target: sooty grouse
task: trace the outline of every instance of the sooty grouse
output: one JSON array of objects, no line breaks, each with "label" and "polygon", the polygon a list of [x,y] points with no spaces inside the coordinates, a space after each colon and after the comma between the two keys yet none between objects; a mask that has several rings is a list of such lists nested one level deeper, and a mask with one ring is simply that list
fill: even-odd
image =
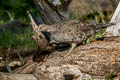
[{"label": "sooty grouse", "polygon": [[68,43],[72,46],[68,53],[67,54],[67,55],[72,52],[77,45],[78,44],[87,39],[94,34],[102,29],[110,26],[114,24],[110,23],[112,24],[98,24],[94,25],[96,24],[91,24],[86,22],[75,20],[65,20],[67,21],[62,21],[56,24],[50,25],[44,25],[46,24],[39,25],[39,29],[38,30],[42,32],[47,33],[46,35],[50,42],[61,43]]}]

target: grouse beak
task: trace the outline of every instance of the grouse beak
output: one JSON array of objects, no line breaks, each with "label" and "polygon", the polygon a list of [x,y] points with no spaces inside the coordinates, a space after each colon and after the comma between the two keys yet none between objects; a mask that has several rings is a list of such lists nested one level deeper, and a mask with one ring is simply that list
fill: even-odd
[{"label": "grouse beak", "polygon": [[38,30],[41,32],[44,31],[46,31],[46,27],[42,25],[40,25]]}]

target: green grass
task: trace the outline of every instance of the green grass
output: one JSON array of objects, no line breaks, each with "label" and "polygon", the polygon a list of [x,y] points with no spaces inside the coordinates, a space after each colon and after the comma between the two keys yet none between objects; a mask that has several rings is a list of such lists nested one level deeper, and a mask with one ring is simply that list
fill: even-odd
[{"label": "green grass", "polygon": [[9,31],[4,32],[0,32],[0,48],[5,49],[11,48],[14,49],[32,49],[36,48],[36,46],[35,42],[32,38],[32,35],[33,33],[29,31],[25,30],[23,34],[16,34]]},{"label": "green grass", "polygon": [[83,44],[89,44],[92,39],[94,39],[102,37],[102,35],[105,31],[105,29],[102,30],[93,35],[85,41],[83,41]]},{"label": "green grass", "polygon": [[[101,24],[105,24],[109,22],[110,18],[110,17],[107,12],[98,11],[96,12],[91,11],[90,14],[89,14],[81,19],[83,19],[83,20],[87,22],[92,22],[90,21],[94,20],[96,24],[103,23]],[[94,35],[91,36],[91,37],[82,43],[86,44],[90,43],[90,41],[94,38],[98,38],[102,37],[102,35],[105,31],[107,29],[104,29],[98,32]]]},{"label": "green grass", "polygon": [[[77,16],[74,16],[74,13],[70,13],[69,18],[72,19],[78,19],[88,22],[90,22],[94,20],[96,24],[102,23],[106,23],[109,22],[111,15],[107,12],[100,11],[94,12],[96,11],[90,11],[89,14],[86,15],[81,17]],[[79,15],[80,15],[80,14],[79,13]]]}]

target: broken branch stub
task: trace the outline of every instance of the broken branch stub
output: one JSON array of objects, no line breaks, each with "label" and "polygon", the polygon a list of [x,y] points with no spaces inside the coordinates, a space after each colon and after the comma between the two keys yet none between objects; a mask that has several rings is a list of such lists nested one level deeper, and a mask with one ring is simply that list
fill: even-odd
[{"label": "broken branch stub", "polygon": [[28,11],[29,16],[31,21],[31,24],[35,33],[35,35],[36,35],[38,36],[33,36],[33,38],[45,38],[45,36],[41,33],[43,32],[39,31],[37,23],[36,23],[34,18],[31,12]]},{"label": "broken branch stub", "polygon": [[32,13],[29,11],[26,12],[29,14],[29,15],[31,22],[32,27],[34,31],[34,32],[38,32],[38,27],[35,21],[34,21]]},{"label": "broken branch stub", "polygon": [[37,47],[37,51],[36,54],[34,54],[33,60],[35,60],[35,58],[39,56],[39,54],[40,56],[42,52],[47,48],[49,44],[47,40],[46,39],[46,38],[42,32],[40,30],[40,25],[39,28],[35,21],[34,16],[28,11],[29,16],[31,20],[31,24],[35,33],[34,34],[33,36],[32,36],[35,41],[36,41],[38,49]]},{"label": "broken branch stub", "polygon": [[41,20],[42,20],[44,24],[48,24],[48,25],[52,24],[57,23],[63,20],[65,18],[57,11],[57,7],[56,7],[47,0],[34,0],[35,3],[40,14]]},{"label": "broken branch stub", "polygon": [[105,36],[119,36],[120,32],[119,34],[120,26],[120,1],[119,3],[110,21],[110,23],[115,23],[117,25],[112,25],[114,26],[109,27],[106,29],[106,33],[107,35]]}]

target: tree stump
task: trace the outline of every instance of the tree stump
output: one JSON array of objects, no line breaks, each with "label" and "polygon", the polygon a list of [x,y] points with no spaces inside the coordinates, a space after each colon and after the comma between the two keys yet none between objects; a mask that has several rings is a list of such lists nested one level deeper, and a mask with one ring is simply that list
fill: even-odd
[{"label": "tree stump", "polygon": [[55,6],[52,4],[48,2],[50,1],[46,0],[34,0],[35,3],[40,14],[41,20],[42,20],[44,24],[51,24],[58,23],[58,22],[63,20],[64,18],[57,10]]}]

